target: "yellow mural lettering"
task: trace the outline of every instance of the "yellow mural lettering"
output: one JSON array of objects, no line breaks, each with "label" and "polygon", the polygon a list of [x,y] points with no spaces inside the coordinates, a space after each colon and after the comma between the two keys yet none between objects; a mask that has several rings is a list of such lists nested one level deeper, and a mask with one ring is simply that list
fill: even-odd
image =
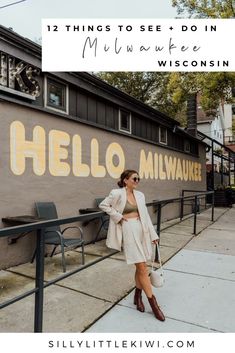
[{"label": "yellow mural lettering", "polygon": [[186,181],[188,181],[189,174],[188,161],[183,160],[182,164],[183,166],[183,179]]},{"label": "yellow mural lettering", "polygon": [[97,139],[93,138],[91,141],[91,175],[95,177],[104,177],[106,174],[106,170],[104,166],[100,165],[99,164],[99,145]]},{"label": "yellow mural lettering", "polygon": [[159,156],[159,176],[160,180],[166,180],[166,172],[164,170],[163,157],[161,153]]},{"label": "yellow mural lettering", "polygon": [[194,165],[194,180],[197,181],[198,181],[198,163],[195,162]]},{"label": "yellow mural lettering", "polygon": [[45,152],[45,132],[43,128],[39,126],[35,126],[33,130],[33,141],[26,141],[25,136],[25,129],[23,124],[19,121],[14,121],[10,127],[10,164],[12,172],[16,175],[22,175],[25,171],[25,159],[29,158],[33,159],[33,171],[36,175],[40,176],[44,174],[46,169]]},{"label": "yellow mural lettering", "polygon": [[158,153],[154,153],[154,175],[155,179],[158,179],[159,175],[158,170]]},{"label": "yellow mural lettering", "polygon": [[152,156],[152,152],[148,152],[147,157],[146,156],[146,152],[142,149],[140,153],[140,167],[139,171],[140,177],[145,179],[152,178],[153,174],[155,179],[166,180],[198,181],[202,181],[201,170],[201,163],[191,161],[167,155],[155,153]]},{"label": "yellow mural lettering", "polygon": [[[119,178],[121,176],[120,175],[125,168],[125,156],[122,147],[117,143],[111,143],[108,147],[106,153],[106,167],[108,172],[111,177],[115,178]],[[114,156],[117,156],[119,161],[118,165],[116,166],[113,161]]]},{"label": "yellow mural lettering", "polygon": [[73,137],[72,144],[72,148],[73,152],[72,156],[73,174],[76,176],[85,177],[89,176],[90,173],[90,169],[88,165],[84,163],[82,163],[82,144],[81,137],[78,135],[74,135]]},{"label": "yellow mural lettering", "polygon": [[64,160],[68,158],[68,152],[66,148],[62,147],[63,146],[68,146],[70,143],[70,136],[65,132],[57,130],[51,130],[49,133],[49,170],[52,176],[68,176],[70,173],[70,167],[68,163],[60,161]]},{"label": "yellow mural lettering", "polygon": [[140,161],[139,172],[140,178],[144,178],[146,179],[150,178],[153,179],[154,175],[153,161],[153,157],[152,152],[149,152],[147,157],[146,158],[145,150],[142,149],[140,153]]},{"label": "yellow mural lettering", "polygon": [[201,168],[201,163],[198,163],[198,181],[202,181]]},{"label": "yellow mural lettering", "polygon": [[[90,142],[90,150],[86,148],[85,152],[83,151],[84,147],[82,141],[81,136],[77,134],[71,136],[66,132],[58,130],[53,130],[49,131],[48,142],[47,146],[46,131],[40,126],[35,126],[31,132],[32,138],[26,140],[26,133],[24,125],[19,121],[13,121],[10,126],[10,165],[12,172],[16,175],[22,175],[26,170],[26,162],[28,158],[32,160],[34,174],[40,176],[44,174],[46,170],[46,154],[48,158],[49,173],[54,176],[68,176],[72,172],[75,177],[87,177],[91,176],[97,178],[105,177],[107,173],[111,177],[115,179],[118,178],[125,168],[126,163],[124,150],[121,145],[116,142],[111,142],[101,156],[99,142],[96,138],[92,138]],[[139,176],[144,179],[167,180],[179,180],[187,182],[202,182],[202,166],[200,162],[191,160],[186,160],[170,154],[159,153],[141,149],[139,163]],[[129,162],[135,167],[137,161],[135,156],[129,155]],[[87,163],[83,162],[85,157]],[[71,149],[71,155],[68,153]],[[103,164],[99,161],[103,161]]]},{"label": "yellow mural lettering", "polygon": [[176,176],[176,180],[183,180],[183,178],[182,167],[180,158],[178,158],[177,161]]},{"label": "yellow mural lettering", "polygon": [[190,161],[189,162],[189,179],[188,177],[189,181],[194,181],[194,162]]},{"label": "yellow mural lettering", "polygon": [[171,155],[169,158],[166,154],[165,157],[165,164],[167,179],[170,180],[175,180],[176,168],[176,164],[177,160],[176,157],[172,158]]}]

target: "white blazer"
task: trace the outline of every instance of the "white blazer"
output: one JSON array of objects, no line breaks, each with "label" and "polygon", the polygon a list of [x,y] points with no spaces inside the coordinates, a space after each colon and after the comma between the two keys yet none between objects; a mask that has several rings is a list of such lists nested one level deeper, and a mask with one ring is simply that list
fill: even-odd
[{"label": "white blazer", "polygon": [[[122,243],[122,226],[119,222],[123,216],[122,214],[126,204],[127,198],[126,188],[125,187],[118,189],[113,189],[107,197],[99,204],[99,208],[110,216],[109,228],[108,229],[106,244],[109,248],[115,249],[121,251]],[[137,190],[133,190],[136,201],[141,222],[145,238],[150,242],[150,245],[153,240],[159,239],[159,238],[155,230],[150,217],[146,206],[145,197],[143,193]]]}]

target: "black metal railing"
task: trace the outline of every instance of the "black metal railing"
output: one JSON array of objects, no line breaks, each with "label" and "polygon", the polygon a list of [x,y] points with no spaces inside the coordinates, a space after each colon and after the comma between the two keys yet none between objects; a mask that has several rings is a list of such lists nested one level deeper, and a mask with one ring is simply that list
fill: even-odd
[{"label": "black metal railing", "polygon": [[[94,214],[86,214],[73,217],[51,220],[37,222],[25,225],[21,225],[12,227],[8,227],[0,229],[0,238],[2,238],[13,235],[26,232],[28,233],[36,231],[36,269],[35,288],[2,303],[0,303],[0,310],[12,304],[29,296],[30,295],[35,294],[34,319],[34,332],[42,332],[43,322],[43,306],[44,288],[45,288],[57,282],[83,270],[117,253],[119,251],[115,251],[108,255],[102,257],[92,262],[74,270],[68,272],[44,284],[44,250],[45,246],[44,237],[45,228],[71,223],[78,222],[88,221],[94,218]],[[96,218],[104,216],[104,212],[101,211],[96,213]]]},{"label": "black metal railing", "polygon": [[[207,194],[208,195],[211,194],[212,196],[212,200],[211,207],[212,211],[211,220],[214,221],[214,191],[204,191],[186,190],[182,190],[182,196],[176,198],[172,198],[161,200],[152,200],[154,201],[146,204],[148,206],[152,206],[156,207],[157,215],[157,232],[160,238],[160,234],[161,230],[160,228],[162,216],[162,208],[168,204],[173,203],[180,203],[180,218],[181,222],[184,216],[184,207],[185,201],[191,201],[195,205],[193,210],[194,215],[194,219],[193,234],[197,235],[196,234],[197,210],[198,200],[199,202],[200,198],[205,198]],[[185,191],[186,192],[191,192],[197,193],[196,195],[184,196]]]},{"label": "black metal railing", "polygon": [[[34,320],[34,332],[42,332],[43,324],[43,308],[44,288],[45,288],[81,271],[119,252],[115,251],[98,259],[66,273],[44,284],[44,270],[45,228],[71,223],[87,221],[94,219],[94,214],[90,213],[77,216],[66,218],[36,222],[30,224],[4,228],[0,229],[0,238],[2,238],[25,232],[29,233],[32,232],[36,232],[36,269],[35,288],[2,303],[0,303],[0,310],[35,293]],[[155,200],[146,204],[147,207],[154,206],[157,210],[157,231],[160,237],[161,228],[160,230],[162,209],[166,204],[177,202],[181,202],[181,220],[183,217],[183,210],[182,206],[185,200],[194,200],[196,206],[199,197],[205,196],[208,194],[214,194],[214,191],[200,192],[199,194],[191,196],[183,196],[159,201]],[[196,234],[197,209],[195,206],[194,219],[194,228],[193,233]],[[214,219],[214,198],[212,195],[212,222]],[[96,219],[105,216],[104,212],[96,212]]]}]

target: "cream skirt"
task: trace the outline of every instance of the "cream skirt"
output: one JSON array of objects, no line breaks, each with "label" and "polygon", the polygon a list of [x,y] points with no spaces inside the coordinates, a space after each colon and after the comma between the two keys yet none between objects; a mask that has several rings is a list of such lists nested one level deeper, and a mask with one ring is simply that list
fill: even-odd
[{"label": "cream skirt", "polygon": [[137,218],[131,218],[126,221],[122,221],[123,243],[123,248],[126,259],[127,264],[132,264],[136,263],[145,262],[151,258],[151,253],[148,248],[152,248],[151,244],[147,244],[145,239],[140,220]]}]

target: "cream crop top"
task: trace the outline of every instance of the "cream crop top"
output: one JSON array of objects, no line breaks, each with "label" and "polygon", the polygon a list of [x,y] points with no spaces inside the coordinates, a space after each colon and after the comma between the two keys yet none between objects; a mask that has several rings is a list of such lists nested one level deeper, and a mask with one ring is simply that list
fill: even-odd
[{"label": "cream crop top", "polygon": [[127,200],[125,207],[123,211],[123,214],[127,214],[133,212],[138,212],[138,208],[137,205],[133,205]]}]

